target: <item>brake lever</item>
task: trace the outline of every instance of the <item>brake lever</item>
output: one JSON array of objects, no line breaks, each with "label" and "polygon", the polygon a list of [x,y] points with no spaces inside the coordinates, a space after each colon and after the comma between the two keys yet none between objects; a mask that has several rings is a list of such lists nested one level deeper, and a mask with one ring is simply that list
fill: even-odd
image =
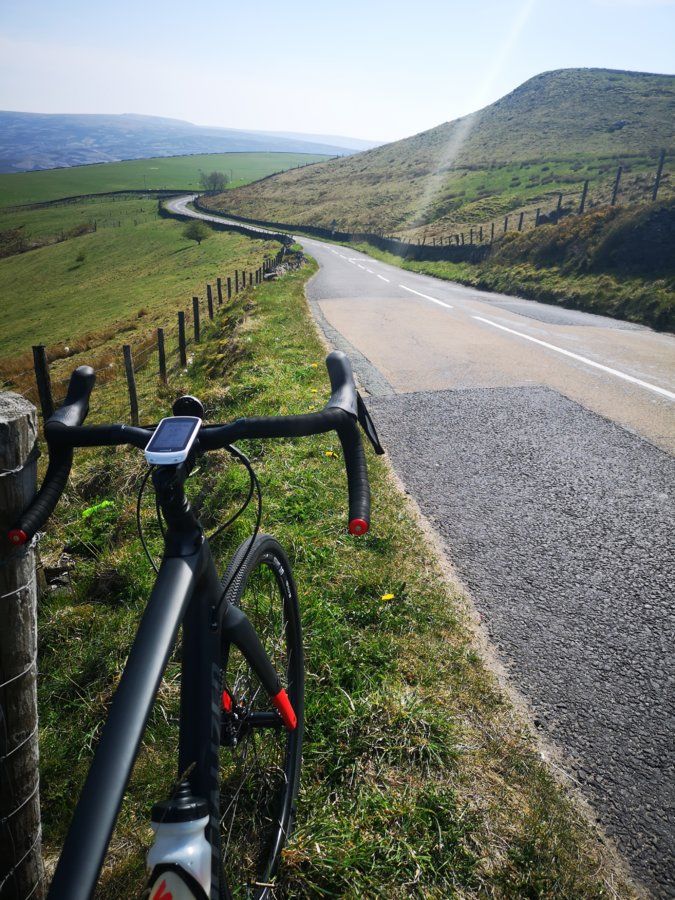
[{"label": "brake lever", "polygon": [[371,417],[360,394],[357,391],[357,417],[360,424],[371,443],[376,454],[383,455],[385,452],[380,442],[378,435]]}]

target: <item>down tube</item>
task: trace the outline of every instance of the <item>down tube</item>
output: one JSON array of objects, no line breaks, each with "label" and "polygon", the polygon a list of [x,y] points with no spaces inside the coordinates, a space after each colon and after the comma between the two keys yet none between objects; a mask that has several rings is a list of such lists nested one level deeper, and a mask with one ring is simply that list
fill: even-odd
[{"label": "down tube", "polygon": [[189,557],[164,559],[141,622],[73,818],[48,895],[51,900],[88,900],[92,894],[98,878],[145,727],[182,618],[191,598],[202,557],[201,549]]}]

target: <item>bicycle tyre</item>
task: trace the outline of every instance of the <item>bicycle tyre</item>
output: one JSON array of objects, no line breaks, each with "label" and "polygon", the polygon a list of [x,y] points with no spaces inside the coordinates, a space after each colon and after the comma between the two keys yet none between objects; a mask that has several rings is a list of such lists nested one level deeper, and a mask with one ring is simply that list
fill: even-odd
[{"label": "bicycle tyre", "polygon": [[274,711],[269,698],[238,648],[223,641],[221,648],[222,691],[230,695],[228,701],[223,700],[220,712],[221,745],[219,770],[220,820],[221,892],[225,898],[264,900],[275,897],[275,879],[282,848],[293,826],[300,773],[304,718],[304,660],[298,599],[289,561],[283,549],[273,537],[262,535],[257,537],[249,552],[250,539],[239,546],[221,582],[224,588],[246,556],[226,594],[228,601],[242,608],[254,626],[287,692],[297,717],[297,726],[292,732],[283,727],[247,727],[245,722],[252,712],[270,714]]}]

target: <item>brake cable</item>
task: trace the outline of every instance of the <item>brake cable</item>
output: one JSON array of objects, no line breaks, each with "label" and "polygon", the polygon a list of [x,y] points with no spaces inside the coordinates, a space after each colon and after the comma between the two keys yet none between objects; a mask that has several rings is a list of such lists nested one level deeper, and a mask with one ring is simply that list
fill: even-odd
[{"label": "brake cable", "polygon": [[[246,552],[225,587],[214,611],[218,611],[227,592],[248,557],[260,529],[262,514],[262,493],[260,484],[249,460],[244,453],[233,445],[229,445],[224,448],[236,459],[244,465],[249,476],[249,487],[247,495],[241,506],[227,521],[216,528],[206,539],[211,542],[236,521],[245,511],[248,507],[255,491],[258,498],[256,520],[253,534]],[[147,483],[155,466],[150,466],[142,480],[138,492],[136,508],[136,523],[139,536],[144,552],[154,571],[158,573],[159,569],[151,555],[144,535],[141,514],[143,497]],[[158,498],[155,496],[156,516],[163,538],[166,534]]]}]

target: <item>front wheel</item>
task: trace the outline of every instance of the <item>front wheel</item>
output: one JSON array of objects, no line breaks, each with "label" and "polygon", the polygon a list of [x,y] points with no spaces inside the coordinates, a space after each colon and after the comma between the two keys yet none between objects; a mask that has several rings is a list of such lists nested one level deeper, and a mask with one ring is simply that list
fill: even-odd
[{"label": "front wheel", "polygon": [[281,546],[270,536],[258,536],[249,551],[250,540],[245,541],[238,549],[222,580],[223,588],[241,565],[226,595],[229,602],[241,608],[251,622],[287,693],[297,717],[297,726],[291,732],[284,727],[269,698],[251,667],[237,647],[224,641],[221,650],[222,686],[219,783],[222,871],[227,888],[225,894],[235,898],[270,898],[275,896],[274,881],[282,847],[292,827],[300,774],[304,713],[304,665],[298,600],[289,562]]}]

